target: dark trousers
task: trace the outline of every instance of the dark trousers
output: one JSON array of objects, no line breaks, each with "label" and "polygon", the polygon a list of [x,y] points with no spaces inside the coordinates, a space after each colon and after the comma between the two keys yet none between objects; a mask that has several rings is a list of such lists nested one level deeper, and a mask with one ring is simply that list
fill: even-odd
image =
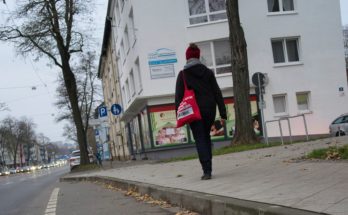
[{"label": "dark trousers", "polygon": [[215,114],[214,114],[210,112],[209,114],[205,114],[201,112],[202,118],[202,120],[197,121],[190,123],[190,127],[192,131],[194,137],[199,158],[204,174],[211,174],[212,172],[212,144],[210,136],[210,131],[215,119]]}]

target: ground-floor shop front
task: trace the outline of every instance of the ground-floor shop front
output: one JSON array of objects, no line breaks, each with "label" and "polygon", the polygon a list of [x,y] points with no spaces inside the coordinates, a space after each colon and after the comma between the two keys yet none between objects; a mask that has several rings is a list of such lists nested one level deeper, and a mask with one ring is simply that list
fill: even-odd
[{"label": "ground-floor shop front", "polygon": [[[195,141],[188,125],[178,128],[176,126],[175,104],[149,105],[144,106],[141,111],[129,120],[126,124],[126,142],[132,159],[164,159],[176,157],[194,153]],[[227,119],[224,124],[221,123],[219,114],[217,109],[216,119],[211,129],[211,138],[214,143],[214,147],[219,147],[227,145],[233,137],[235,130],[235,116],[233,108],[234,102],[233,97],[227,97],[224,100],[227,111]],[[261,128],[260,117],[257,99],[256,95],[251,95],[250,98],[251,108],[253,120],[251,123],[253,123],[256,134],[262,135]]]}]

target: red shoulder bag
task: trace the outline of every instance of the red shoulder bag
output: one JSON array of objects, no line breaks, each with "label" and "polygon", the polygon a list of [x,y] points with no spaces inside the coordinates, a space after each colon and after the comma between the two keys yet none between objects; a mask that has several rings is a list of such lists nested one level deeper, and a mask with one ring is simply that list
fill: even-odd
[{"label": "red shoulder bag", "polygon": [[195,96],[194,90],[192,90],[188,89],[184,75],[184,71],[182,71],[183,78],[184,84],[184,95],[182,100],[178,108],[177,113],[177,127],[181,127],[186,124],[188,124],[194,121],[202,119],[199,108],[196,101]]}]

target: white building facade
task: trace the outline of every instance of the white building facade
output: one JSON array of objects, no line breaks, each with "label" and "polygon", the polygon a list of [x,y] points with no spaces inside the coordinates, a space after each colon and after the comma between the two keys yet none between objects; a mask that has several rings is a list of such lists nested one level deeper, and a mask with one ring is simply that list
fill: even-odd
[{"label": "white building facade", "polygon": [[[217,141],[232,139],[234,126],[233,95],[230,49],[228,40],[229,32],[224,0],[109,0],[108,18],[111,22],[111,50],[106,53],[107,59],[112,59],[119,89],[119,99],[114,100],[122,105],[123,111],[119,118],[124,124],[124,134],[130,153],[134,154],[194,145],[188,128],[175,129],[174,93],[177,75],[186,63],[185,50],[190,42],[194,42],[201,48],[201,61],[214,71],[219,85],[222,90],[228,112],[228,118],[224,134],[213,138]],[[244,0],[239,2],[241,22],[246,36],[250,77],[257,72],[266,73],[269,83],[265,86],[264,103],[264,121],[271,121],[304,114],[309,135],[327,134],[329,125],[334,118],[348,110],[347,86],[339,0]],[[305,126],[302,117],[290,118],[291,135],[305,135]],[[250,98],[253,115],[260,121],[260,108],[255,91],[255,86],[251,85]],[[267,134],[271,137],[280,136],[279,124],[270,122],[267,126]],[[290,135],[287,121],[281,121],[284,136]]]}]

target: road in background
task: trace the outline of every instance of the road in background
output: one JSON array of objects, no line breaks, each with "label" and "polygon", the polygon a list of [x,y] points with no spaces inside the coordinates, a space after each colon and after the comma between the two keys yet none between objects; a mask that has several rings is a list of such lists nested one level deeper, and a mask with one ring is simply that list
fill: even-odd
[{"label": "road in background", "polygon": [[47,204],[49,198],[53,189],[59,184],[59,179],[62,175],[66,174],[69,170],[68,166],[63,167],[58,167],[47,169],[37,170],[33,172],[29,173],[23,173],[7,176],[0,176],[0,210],[2,215],[19,215],[23,214],[28,215],[37,215],[44,214]]}]

